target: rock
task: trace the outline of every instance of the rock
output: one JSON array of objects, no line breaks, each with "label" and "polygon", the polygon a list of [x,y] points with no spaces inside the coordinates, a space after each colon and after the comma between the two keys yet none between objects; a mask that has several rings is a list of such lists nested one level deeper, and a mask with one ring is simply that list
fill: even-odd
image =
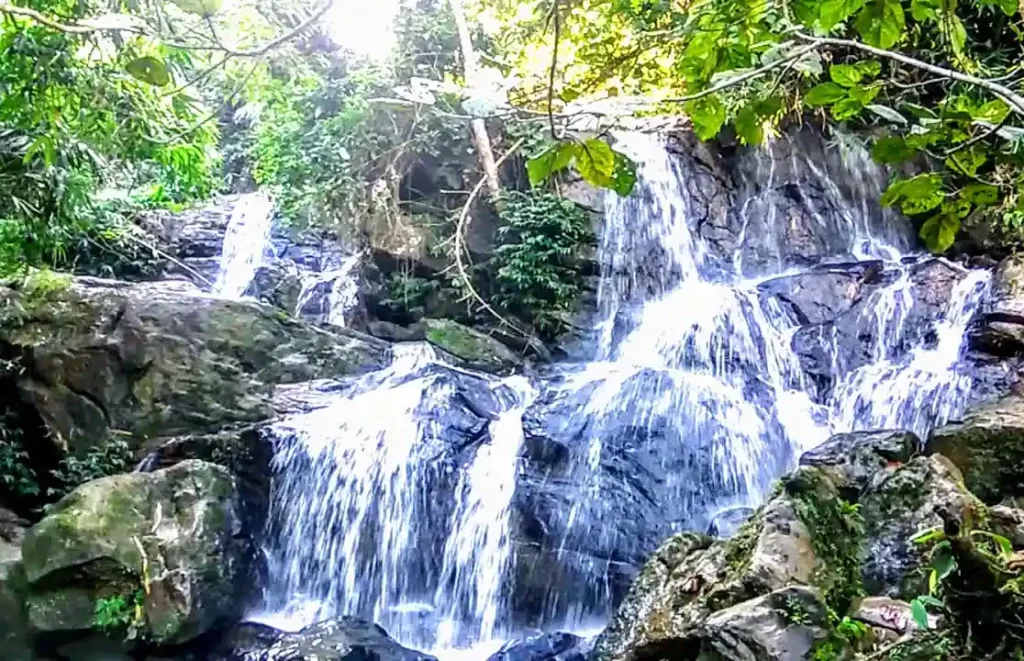
[{"label": "rock", "polygon": [[999,504],[989,508],[989,527],[991,531],[1008,539],[1015,548],[1024,546],[1024,510],[1009,504]]},{"label": "rock", "polygon": [[699,661],[717,661],[721,659],[732,661],[802,661],[811,659],[816,643],[825,639],[829,631],[828,610],[819,591],[803,586],[790,586],[716,612],[703,623],[694,637],[681,647],[659,647],[637,651],[634,659],[677,658],[672,652],[687,650],[692,655],[695,648],[700,651],[692,657]]},{"label": "rock", "polygon": [[191,459],[164,470],[113,476],[85,483],[55,505],[44,519],[30,529],[24,543],[24,570],[28,584],[27,605],[29,622],[34,632],[87,631],[93,628],[97,601],[120,597],[129,604],[139,600],[143,619],[134,623],[146,640],[159,645],[181,644],[219,625],[230,623],[241,615],[254,585],[254,542],[242,527],[234,479],[225,468]]},{"label": "rock", "polygon": [[246,294],[291,314],[295,314],[302,288],[299,270],[293,262],[286,260],[277,260],[269,264],[265,264],[257,268]]},{"label": "rock", "polygon": [[586,641],[582,638],[570,633],[556,632],[508,642],[496,653],[488,657],[487,661],[586,661]]},{"label": "rock", "polygon": [[228,637],[218,651],[207,657],[208,661],[327,661],[437,661],[434,657],[403,647],[392,639],[382,627],[361,619],[344,616],[310,625],[296,633],[280,632],[262,625],[247,623],[240,625]]},{"label": "rock", "polygon": [[982,326],[978,338],[982,347],[989,352],[999,355],[1012,355],[1024,352],[1024,254],[1018,253],[1008,257],[1001,262],[993,275],[990,292],[985,305]]},{"label": "rock", "polygon": [[[809,530],[797,514],[794,498],[785,492],[770,500],[732,539],[715,542],[709,537],[685,532],[670,538],[645,564],[608,627],[595,644],[593,661],[630,661],[649,658],[677,658],[658,656],[661,651],[679,651],[681,645],[693,646],[701,626],[714,613],[785,587],[792,582],[807,584],[813,578],[817,562]],[[818,481],[824,484],[824,476],[818,475]]]},{"label": "rock", "polygon": [[926,549],[912,542],[911,538],[922,531],[943,525],[943,515],[960,521],[962,530],[972,530],[985,516],[985,506],[965,488],[961,474],[949,460],[940,455],[916,457],[908,463],[886,474],[881,481],[868,488],[860,501],[860,512],[865,522],[866,552],[862,568],[863,583],[868,594],[911,600],[919,595],[928,593],[927,572],[920,569],[927,563]]},{"label": "rock", "polygon": [[39,296],[0,287],[0,347],[25,356],[28,369],[17,384],[24,400],[36,409],[62,450],[82,454],[117,429],[135,450],[148,439],[191,433],[214,433],[228,424],[256,422],[272,416],[271,397],[275,384],[364,372],[386,364],[387,345],[349,331],[327,332],[295,320],[271,308],[250,302],[223,300],[206,296],[185,282],[130,283],[79,277],[63,287]]},{"label": "rock", "polygon": [[882,262],[858,262],[846,265],[827,265],[806,272],[774,278],[761,284],[758,289],[768,295],[775,296],[791,308],[800,324],[818,324],[832,321],[877,288],[883,268]]},{"label": "rock", "polygon": [[1024,496],[1024,396],[1012,395],[980,407],[969,413],[962,422],[950,424],[933,431],[926,444],[926,452],[940,453],[950,459],[961,471],[967,487],[985,503],[995,503],[1005,497]]},{"label": "rock", "polygon": [[[29,522],[23,519],[13,512],[0,506],[0,544],[5,542],[9,545],[20,547],[23,541],[25,533],[29,526]],[[0,554],[0,562],[4,558]]]},{"label": "rock", "polygon": [[25,583],[20,546],[0,540],[0,657],[6,661],[34,661],[35,657],[24,602]]},{"label": "rock", "polygon": [[890,431],[862,431],[835,435],[824,443],[803,454],[798,462],[802,465],[815,466],[824,471],[847,500],[856,501],[861,493],[878,480],[884,479],[886,469],[904,464],[909,461],[919,448],[921,442],[916,435],[910,432],[894,430]]},{"label": "rock", "polygon": [[[905,635],[919,630],[913,618],[910,604],[904,601],[885,597],[866,597],[859,603],[851,618],[861,621],[871,627],[874,631],[878,640],[891,642]],[[929,617],[934,620],[934,616]]]},{"label": "rock", "polygon": [[376,320],[368,323],[367,328],[367,332],[373,336],[391,342],[400,342],[421,341],[426,339],[426,330],[423,324],[414,324],[407,326],[403,326],[392,322]]},{"label": "rock", "polygon": [[424,320],[427,341],[463,361],[471,368],[489,372],[499,372],[512,370],[522,364],[520,357],[498,341],[480,332],[450,320],[429,318]]},{"label": "rock", "polygon": [[754,510],[748,507],[738,506],[720,511],[713,516],[708,528],[707,534],[712,537],[727,538],[733,536],[746,521],[754,514]]}]

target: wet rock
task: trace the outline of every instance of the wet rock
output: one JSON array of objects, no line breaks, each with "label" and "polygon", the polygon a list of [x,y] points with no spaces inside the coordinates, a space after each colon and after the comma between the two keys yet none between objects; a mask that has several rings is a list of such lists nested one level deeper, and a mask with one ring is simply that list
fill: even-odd
[{"label": "wet rock", "polygon": [[[815,644],[827,638],[829,629],[828,610],[821,595],[817,590],[803,586],[790,586],[716,612],[701,625],[693,640],[687,642],[682,649],[700,649],[693,658],[702,661],[726,659],[732,661],[803,661],[811,658]],[[672,658],[670,648],[657,647],[653,649],[638,650],[633,658],[638,659]]]},{"label": "wet rock", "polygon": [[254,585],[252,573],[255,548],[249,532],[242,528],[234,479],[225,468],[193,459],[153,473],[133,473],[102,478],[80,486],[51,509],[45,518],[29,530],[24,543],[24,571],[28,585],[26,601],[29,622],[34,632],[91,631],[97,602],[101,599],[121,597],[128,605],[140,599],[142,618],[133,622],[144,638],[158,645],[177,645],[240,617]]},{"label": "wet rock", "polygon": [[32,641],[24,604],[25,586],[24,572],[21,560],[21,544],[0,539],[0,658],[11,661],[32,661],[36,658],[32,646]]},{"label": "wet rock", "polygon": [[367,328],[367,332],[373,336],[391,342],[400,342],[421,341],[425,339],[426,335],[426,330],[423,324],[413,324],[408,326],[404,326],[394,323],[386,321],[376,320],[368,323]]},{"label": "wet rock", "polygon": [[586,661],[587,645],[585,639],[570,633],[556,632],[508,642],[496,653],[488,657],[487,661]]},{"label": "wet rock", "polygon": [[980,407],[969,413],[962,422],[951,424],[933,431],[926,445],[926,452],[944,454],[961,470],[966,486],[982,500],[992,504],[1006,497],[1024,496],[1024,397],[1012,395]]},{"label": "wet rock", "polygon": [[1024,546],[1024,510],[1012,504],[999,504],[989,508],[989,526],[991,531],[1008,539],[1015,548]]},{"label": "wet rock", "polygon": [[800,324],[818,324],[833,320],[848,310],[859,300],[874,290],[878,283],[882,268],[881,262],[859,262],[848,265],[830,265],[802,273],[768,280],[758,287],[763,293],[777,297],[791,308]]},{"label": "wet rock", "polygon": [[278,308],[290,314],[295,313],[302,287],[299,269],[293,262],[285,260],[277,260],[269,264],[262,265],[257,268],[252,281],[245,294]]},{"label": "wet rock", "polygon": [[0,287],[4,318],[0,320],[0,346],[32,358],[18,385],[22,398],[36,409],[63,451],[79,453],[106,439],[111,430],[120,430],[135,449],[151,438],[214,432],[228,424],[254,422],[271,416],[270,400],[275,384],[376,370],[386,362],[386,344],[348,331],[329,332],[306,325],[266,306],[205,296],[186,282],[128,283],[92,278],[76,278],[65,285],[35,296]]},{"label": "wet rock", "polygon": [[733,536],[739,529],[754,513],[755,509],[747,507],[734,507],[718,512],[713,516],[707,532],[709,536],[721,538],[727,538]]},{"label": "wet rock", "polygon": [[[874,633],[876,640],[884,642],[892,642],[908,634],[919,630],[913,618],[910,604],[904,601],[885,597],[867,597],[862,599],[856,609],[852,614],[852,618],[862,622],[870,627]],[[929,618],[934,620],[935,616]]]},{"label": "wet rock", "polygon": [[471,368],[489,372],[501,372],[513,369],[522,363],[521,358],[499,341],[478,331],[449,320],[428,318],[424,320],[427,341],[463,361]]},{"label": "wet rock", "polygon": [[1017,253],[1008,257],[999,264],[993,276],[990,293],[986,301],[981,331],[978,337],[980,345],[986,350],[997,355],[1014,355],[1024,352],[1024,254]]},{"label": "wet rock", "polygon": [[964,487],[962,475],[950,461],[941,455],[918,456],[908,463],[885,475],[883,479],[869,488],[860,500],[860,512],[865,522],[866,545],[862,573],[865,589],[869,594],[910,600],[927,592],[926,549],[910,541],[914,535],[930,528],[943,526],[945,516],[959,521],[963,530],[973,529],[985,516],[985,506]]},{"label": "wet rock", "polygon": [[861,493],[886,475],[886,470],[907,463],[920,447],[920,441],[914,433],[897,430],[855,432],[835,435],[821,445],[803,454],[799,461],[801,465],[814,466],[824,471],[847,500],[856,501]]},{"label": "wet rock", "polygon": [[247,623],[240,625],[228,637],[219,650],[208,657],[210,661],[437,661],[434,657],[403,647],[391,638],[383,628],[370,622],[352,617],[340,617],[311,625],[295,633],[280,632],[262,625]]}]

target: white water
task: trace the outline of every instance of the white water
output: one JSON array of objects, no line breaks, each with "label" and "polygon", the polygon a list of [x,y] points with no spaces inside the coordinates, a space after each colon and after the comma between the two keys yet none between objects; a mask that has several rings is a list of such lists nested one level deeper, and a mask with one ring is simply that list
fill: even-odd
[{"label": "white water", "polygon": [[270,244],[270,237],[274,207],[272,200],[265,193],[255,192],[239,196],[233,210],[226,230],[218,272],[213,291],[217,295],[234,299],[241,298],[252,281],[256,271],[263,262],[264,253]]},{"label": "white water", "polygon": [[[302,274],[302,287],[294,313],[297,318],[314,314],[320,322],[342,327],[347,326],[349,316],[359,303],[359,286],[355,276],[361,264],[361,258],[358,254],[346,257],[337,268],[318,273],[306,272]],[[320,309],[313,311],[309,310],[310,304],[317,295],[320,299]],[[329,287],[326,297],[320,290],[324,286]]]},{"label": "white water", "polygon": [[[650,136],[621,135],[617,144],[638,162],[640,181],[628,199],[608,195],[600,252],[602,268],[592,363],[565,366],[557,386],[565,428],[582,430],[571,446],[570,470],[560,478],[576,489],[564,509],[550,513],[552,528],[561,532],[551,573],[572,584],[551,590],[540,610],[544,627],[580,631],[607,620],[612,608],[611,560],[585,551],[613,545],[625,506],[607,495],[608,471],[620,453],[650,453],[660,464],[651,467],[666,528],[705,528],[715,512],[738,506],[757,506],[775,479],[794,465],[798,455],[836,432],[897,426],[923,433],[962,412],[971,380],[959,367],[965,332],[987,289],[987,272],[964,272],[932,327],[922,334],[916,321],[914,269],[926,258],[910,252],[903,222],[875,206],[886,178],[860,147],[843,141],[844,168],[838,172],[792,145],[781,145],[754,157],[740,208],[743,224],[733,254],[723,262],[694,230],[700,209],[689,182],[695,174]],[[442,364],[422,345],[397,346],[390,368],[344,383],[327,407],[284,419],[272,431],[277,441],[270,538],[270,592],[265,611],[255,619],[292,629],[335,614],[356,614],[380,623],[403,644],[462,658],[483,658],[513,632],[510,592],[515,568],[513,501],[522,472],[523,417],[545,384],[467,375]],[[863,364],[844,366],[838,330],[823,324],[835,376],[823,399],[793,348],[800,325],[792,309],[762,288],[772,279],[801,273],[801,267],[785,261],[786,201],[778,192],[794,171],[810,173],[815,195],[789,190],[812,208],[828,262],[871,261],[884,273],[855,322],[873,338]],[[499,402],[481,433],[457,444],[445,412],[459,410],[475,392]],[[310,278],[302,298],[333,277],[332,292],[353,280],[347,271]],[[331,319],[345,304],[332,302],[327,316]]]}]

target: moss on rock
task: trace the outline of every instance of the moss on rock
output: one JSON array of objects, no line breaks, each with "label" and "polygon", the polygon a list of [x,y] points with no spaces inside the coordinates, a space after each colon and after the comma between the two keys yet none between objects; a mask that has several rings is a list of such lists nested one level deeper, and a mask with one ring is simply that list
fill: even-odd
[{"label": "moss on rock", "polygon": [[481,332],[447,319],[435,319],[429,318],[424,320],[426,328],[426,338],[430,343],[464,361],[472,368],[492,372],[508,371],[521,364],[520,358],[501,342]]}]

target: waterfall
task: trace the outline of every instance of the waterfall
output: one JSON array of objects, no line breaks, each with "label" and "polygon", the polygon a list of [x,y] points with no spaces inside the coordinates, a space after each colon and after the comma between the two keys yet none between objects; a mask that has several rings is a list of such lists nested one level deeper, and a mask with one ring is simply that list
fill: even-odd
[{"label": "waterfall", "polygon": [[[361,257],[357,254],[342,259],[338,267],[320,272],[303,272],[302,277],[302,286],[294,313],[296,317],[314,318],[321,322],[343,327],[347,325],[347,317],[359,304],[359,286],[355,276],[361,264]],[[327,295],[322,295],[322,288],[327,288]]]},{"label": "waterfall", "polygon": [[[500,640],[529,626],[580,631],[605,623],[615,604],[615,572],[638,564],[671,531],[707,528],[718,513],[756,506],[801,453],[839,432],[886,427],[910,428],[921,435],[961,413],[972,383],[963,366],[964,336],[988,288],[989,275],[914,252],[908,222],[876,204],[887,179],[861,146],[841,135],[833,145],[810,147],[791,137],[737,156],[727,199],[712,200],[704,165],[647,134],[619,134],[616,146],[638,162],[638,183],[628,198],[607,194],[599,251],[598,315],[588,361],[552,366],[535,378],[485,376],[447,364],[423,344],[395,345],[392,364],[382,371],[330,384],[328,404],[280,419],[268,431],[276,443],[268,540],[269,582],[264,610],[254,618],[289,629],[343,613],[377,621],[401,643],[429,651],[463,649]],[[298,310],[305,310],[316,289],[331,286],[326,320],[341,325],[353,267],[349,262],[305,282]],[[532,521],[533,579],[544,593],[516,594],[527,565],[520,556],[524,510],[543,502]],[[559,464],[534,477],[528,460],[544,432],[552,435]],[[798,301],[805,286],[822,287],[836,277],[835,294],[817,292],[809,307]],[[940,273],[948,289],[926,290],[929,272]],[[527,488],[553,489],[530,500]]]},{"label": "waterfall", "polygon": [[[523,439],[522,415],[534,392],[525,378],[491,379],[462,372],[440,363],[427,344],[396,345],[391,366],[347,384],[329,406],[285,419],[271,430],[276,440],[270,539],[270,604],[257,619],[290,629],[338,614],[358,614],[381,624],[400,641],[423,648],[466,646],[505,632],[503,589],[511,563],[510,506],[516,482],[518,456]],[[467,385],[480,397],[480,387],[493,398],[495,411],[482,436],[474,435],[471,457],[458,456],[464,449],[452,446],[434,412],[452,407],[451,399],[470,395],[460,391],[459,377],[470,379]]]},{"label": "waterfall", "polygon": [[270,235],[274,208],[272,200],[265,193],[256,192],[239,196],[234,206],[226,229],[218,272],[213,290],[215,294],[229,298],[241,298],[251,282],[264,257],[264,253],[270,245]]}]

